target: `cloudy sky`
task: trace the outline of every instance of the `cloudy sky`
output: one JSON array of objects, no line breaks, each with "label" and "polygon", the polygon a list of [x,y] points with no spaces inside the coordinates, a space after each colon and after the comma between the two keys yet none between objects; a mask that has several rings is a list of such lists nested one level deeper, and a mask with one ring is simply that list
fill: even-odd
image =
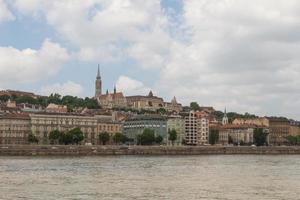
[{"label": "cloudy sky", "polygon": [[197,101],[202,105],[210,105],[222,110],[226,107],[231,111],[256,113],[260,115],[272,115],[292,117],[300,121],[300,1],[296,0],[149,0],[50,0],[0,0],[0,88],[32,91],[48,95],[53,92],[82,96],[94,96],[94,81],[98,62],[100,64],[103,82],[103,90],[112,90],[114,84],[127,95],[138,94],[146,94],[151,88],[156,95],[162,96],[166,100],[170,100],[174,95],[182,103],[187,104],[191,101]]}]

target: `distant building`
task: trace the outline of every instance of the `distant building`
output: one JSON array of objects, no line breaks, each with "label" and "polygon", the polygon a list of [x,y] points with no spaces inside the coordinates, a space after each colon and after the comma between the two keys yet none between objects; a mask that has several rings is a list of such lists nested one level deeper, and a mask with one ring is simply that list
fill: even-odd
[{"label": "distant building", "polygon": [[123,131],[126,136],[134,141],[135,144],[137,144],[137,136],[143,133],[144,130],[148,128],[154,130],[156,136],[160,135],[161,136],[163,137],[163,143],[167,143],[167,122],[165,118],[158,115],[137,115],[125,121],[123,127]]},{"label": "distant building", "polygon": [[0,96],[18,97],[31,97],[35,99],[40,98],[38,97],[42,97],[44,96],[33,94],[35,93],[21,91],[13,90],[4,90],[0,91]]},{"label": "distant building", "polygon": [[[182,145],[183,139],[184,141],[185,131],[185,121],[183,117],[179,115],[172,115],[168,117],[167,122],[167,128],[168,132],[174,130],[177,132],[177,140],[175,141],[175,145]],[[171,145],[172,142],[168,140],[168,145]]]},{"label": "distant building", "polygon": [[174,112],[178,113],[182,111],[183,109],[182,105],[181,104],[177,102],[177,101],[175,96],[169,104],[169,102],[165,102],[164,105],[164,109],[168,112]]},{"label": "distant building", "polygon": [[220,128],[219,135],[219,143],[224,145],[228,144],[229,140],[229,136],[231,138],[233,143],[238,145],[242,143],[247,144],[253,144],[254,142],[254,129],[257,127],[253,125],[240,125],[226,124]]},{"label": "distant building", "polygon": [[227,112],[225,108],[223,119],[222,117],[222,125],[225,125],[229,123],[229,120],[227,116]]},{"label": "distant building", "polygon": [[95,84],[95,99],[98,99],[102,94],[102,82],[100,72],[100,67],[98,64],[98,68]]},{"label": "distant building", "polygon": [[107,89],[107,91],[106,94],[102,94],[102,83],[99,65],[98,68],[95,84],[95,97],[97,100],[99,104],[103,109],[122,108],[126,108],[127,106],[127,102],[125,97],[122,92],[117,92],[116,87],[114,87],[114,91],[113,93],[109,93]]},{"label": "distant building", "polygon": [[115,86],[113,93],[109,93],[108,90],[105,95],[102,95],[98,97],[98,101],[100,106],[105,109],[120,108],[126,108],[127,106],[127,101],[125,97],[122,92],[117,92]]},{"label": "distant building", "polygon": [[0,116],[0,144],[28,144],[28,134],[30,133],[31,129],[30,118],[28,114],[20,113],[12,113],[14,114],[8,113],[10,114],[5,114]]},{"label": "distant building", "polygon": [[[122,127],[123,127],[122,123],[116,121],[108,120],[99,119],[97,123],[98,127],[97,136],[99,139],[99,134],[103,132],[105,132],[109,133],[110,137],[108,144],[113,144],[113,138],[116,133],[122,133]],[[102,143],[98,140],[98,141],[97,145],[98,144]]]},{"label": "distant building", "polygon": [[274,145],[282,145],[287,144],[287,138],[290,134],[290,124],[289,120],[285,118],[269,117],[263,117],[263,118],[243,119],[235,119],[232,123],[238,125],[242,124],[255,125],[260,126],[264,126],[268,128],[269,128],[269,144]]},{"label": "distant building", "polygon": [[207,114],[203,112],[197,111],[190,111],[188,115],[188,116],[185,117],[185,143],[188,145],[203,145],[208,144],[209,130],[209,118]]},{"label": "distant building", "polygon": [[129,107],[133,109],[140,110],[146,110],[155,111],[161,108],[164,108],[164,102],[162,98],[155,96],[154,96],[152,91],[151,90],[147,96],[140,96],[142,95],[134,96],[128,96],[126,97],[128,104]]},{"label": "distant building", "polygon": [[76,128],[80,128],[84,134],[85,138],[85,142],[96,144],[97,142],[97,118],[93,116],[76,115],[72,115],[55,113],[34,113],[30,114],[31,124],[31,130],[34,135],[39,139],[39,143],[44,144],[49,144],[48,138],[51,131],[58,130],[62,132],[66,132],[72,129]]},{"label": "distant building", "polygon": [[68,111],[67,106],[63,105],[59,105],[51,103],[46,107],[45,111],[48,113],[67,113]]}]

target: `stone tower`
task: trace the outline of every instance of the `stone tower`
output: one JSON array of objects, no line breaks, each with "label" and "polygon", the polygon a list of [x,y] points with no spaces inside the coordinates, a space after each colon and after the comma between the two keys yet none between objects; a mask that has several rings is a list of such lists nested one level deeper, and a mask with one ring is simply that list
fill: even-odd
[{"label": "stone tower", "polygon": [[96,99],[102,95],[102,82],[100,74],[100,67],[98,64],[98,68],[95,84],[95,97]]}]

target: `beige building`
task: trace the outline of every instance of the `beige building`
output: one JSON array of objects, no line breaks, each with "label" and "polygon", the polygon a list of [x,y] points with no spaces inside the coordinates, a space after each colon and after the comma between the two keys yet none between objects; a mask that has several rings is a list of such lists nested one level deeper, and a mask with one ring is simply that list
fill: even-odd
[{"label": "beige building", "polygon": [[[109,133],[110,137],[110,139],[109,144],[113,144],[113,137],[115,134],[116,133],[122,133],[122,123],[109,120],[104,120],[99,119],[97,125],[98,123],[97,138],[99,138],[99,133],[105,132]],[[99,139],[97,143],[98,144],[100,144]]]},{"label": "beige building", "polygon": [[67,106],[63,105],[59,105],[51,103],[46,107],[45,111],[49,113],[67,113],[68,111]]},{"label": "beige building", "polygon": [[254,130],[256,127],[257,126],[249,125],[239,125],[227,124],[223,126],[222,126],[219,131],[219,143],[224,145],[228,144],[229,140],[229,138],[231,138],[233,143],[238,145],[242,143],[249,144],[253,144],[254,142]]},{"label": "beige building", "polygon": [[105,95],[100,95],[97,99],[100,106],[105,109],[120,108],[126,108],[127,106],[127,101],[125,97],[122,92],[118,92],[117,93],[116,88],[114,88],[114,92],[112,93],[107,92]]},{"label": "beige building", "polygon": [[244,119],[237,119],[233,121],[233,124],[239,125],[243,124],[252,125],[256,125],[260,127],[267,127],[269,130],[269,144],[274,145],[282,145],[287,144],[287,138],[290,134],[290,123],[288,119],[284,118],[268,117],[263,117],[265,118]]},{"label": "beige building", "polygon": [[80,128],[83,133],[85,138],[84,142],[91,143],[95,143],[97,138],[96,133],[97,135],[97,118],[93,116],[76,115],[58,114],[43,113],[41,114],[30,114],[31,122],[31,130],[34,135],[39,139],[39,143],[48,144],[48,138],[51,131],[58,130],[62,132],[66,132],[72,129],[76,128]]},{"label": "beige building", "polygon": [[175,96],[169,104],[169,102],[165,102],[164,105],[164,109],[168,112],[174,112],[178,113],[182,111],[183,109],[182,105],[181,104],[177,102],[177,101]]},{"label": "beige building", "polygon": [[197,111],[191,111],[185,118],[185,143],[188,145],[203,145],[208,144],[209,130],[209,118],[207,114],[208,113]]},{"label": "beige building", "polygon": [[164,102],[162,98],[158,97],[153,95],[152,91],[151,90],[147,96],[130,96],[126,97],[128,104],[129,107],[138,110],[146,110],[155,111],[161,108],[164,108]]},{"label": "beige building", "polygon": [[[179,115],[172,115],[168,117],[167,122],[167,129],[168,133],[173,130],[175,130],[177,133],[177,140],[175,141],[175,145],[182,145],[183,140],[185,135],[185,121],[183,117]],[[172,142],[168,140],[167,144],[170,145],[172,145]],[[168,137],[169,139],[169,134]]]},{"label": "beige building", "polygon": [[30,118],[28,114],[15,113],[13,114],[7,114],[0,116],[0,144],[28,144],[28,135],[30,132]]}]

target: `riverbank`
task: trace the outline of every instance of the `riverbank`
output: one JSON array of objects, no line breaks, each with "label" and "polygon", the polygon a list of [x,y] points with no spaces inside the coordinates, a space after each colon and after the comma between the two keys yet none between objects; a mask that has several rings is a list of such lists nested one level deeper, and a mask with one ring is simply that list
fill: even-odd
[{"label": "riverbank", "polygon": [[115,155],[236,155],[245,155],[249,154],[260,155],[300,155],[300,147],[230,147],[208,146],[202,147],[178,146],[174,147],[168,146],[52,146],[30,145],[0,145],[0,156],[92,156]]}]

